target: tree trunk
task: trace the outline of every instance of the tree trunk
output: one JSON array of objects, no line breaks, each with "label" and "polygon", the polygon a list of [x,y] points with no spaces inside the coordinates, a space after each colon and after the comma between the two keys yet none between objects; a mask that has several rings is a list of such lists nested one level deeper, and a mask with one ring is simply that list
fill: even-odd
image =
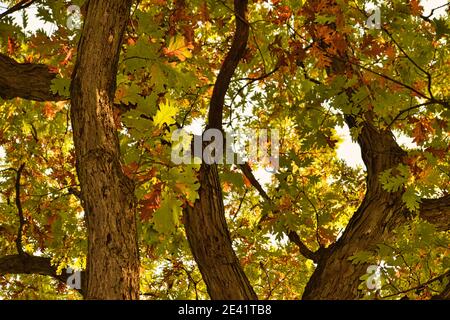
[{"label": "tree trunk", "polygon": [[[186,207],[184,211],[184,223],[188,240],[193,254],[207,287],[208,292],[211,298],[217,300],[258,299],[245,274],[232,247],[232,242],[226,222],[224,210],[222,191],[216,164],[208,165],[203,163],[199,172],[199,199],[194,203],[194,207]],[[232,45],[223,63],[215,84],[210,103],[208,118],[208,128],[222,130],[223,106],[226,93],[235,70],[246,49],[249,33],[249,24],[245,22],[248,0],[234,0],[234,6],[236,25],[236,29]]]},{"label": "tree trunk", "polygon": [[[362,156],[367,168],[367,191],[364,199],[357,211],[351,219],[342,236],[337,242],[328,248],[318,261],[318,266],[307,284],[303,297],[305,299],[355,299],[361,296],[357,288],[361,281],[359,278],[366,272],[367,265],[361,264],[355,265],[348,259],[358,251],[375,249],[376,244],[384,242],[395,227],[406,221],[406,210],[401,198],[402,192],[390,193],[383,190],[379,178],[379,173],[387,169],[392,168],[399,164],[406,154],[397,144],[389,131],[380,131],[366,121],[358,140],[362,150]],[[350,127],[355,125],[350,117],[346,118]]]},{"label": "tree trunk", "polygon": [[87,277],[87,299],[139,299],[139,264],[136,223],[136,205],[133,182],[123,174],[121,163],[118,136],[113,117],[113,103],[116,84],[117,65],[124,31],[128,20],[132,0],[100,0],[89,2],[88,8],[78,49],[78,54],[71,85],[71,117],[77,163],[77,171],[81,186],[81,197],[87,220],[88,238]]},{"label": "tree trunk", "polygon": [[[383,190],[378,175],[385,170],[393,168],[401,163],[406,153],[397,143],[391,131],[376,128],[373,122],[373,115],[369,110],[359,115],[365,120],[358,125],[352,115],[344,115],[347,125],[351,128],[361,127],[361,131],[358,137],[358,143],[361,147],[362,157],[367,169],[367,190],[364,198],[360,206],[350,220],[341,238],[320,254],[316,269],[308,282],[303,295],[303,299],[358,299],[361,295],[357,288],[361,282],[360,278],[366,271],[367,265],[363,264],[353,265],[349,258],[361,250],[368,250],[375,249],[377,244],[386,240],[393,229],[406,220],[404,205],[401,198],[403,192],[390,193]],[[319,46],[332,60],[332,64],[327,70],[328,76],[345,75],[345,71],[352,72],[352,66],[346,63],[348,57],[346,50],[334,52],[316,29],[318,25],[313,15],[309,17],[309,30],[314,40]],[[316,14],[319,7],[317,1],[312,1],[307,5],[311,6],[310,11]],[[325,10],[338,5],[335,1],[331,1]],[[352,101],[353,90],[346,90],[347,96]],[[331,23],[328,27],[336,27]]]},{"label": "tree trunk", "polygon": [[184,222],[189,243],[193,254],[207,287],[211,299],[222,300],[257,299],[256,295],[241,267],[239,262],[232,247],[232,243],[225,219],[222,192],[216,165],[209,165],[203,164],[199,173],[199,181],[201,186],[199,190],[200,201],[196,201],[193,208],[188,206],[184,211]]},{"label": "tree trunk", "polygon": [[[396,167],[407,153],[399,147],[390,131],[381,131],[377,129],[369,122],[365,122],[358,141],[362,151],[362,157],[367,169],[367,189],[365,197],[359,208],[350,221],[340,239],[326,250],[320,257],[315,271],[307,284],[303,297],[305,299],[356,299],[362,297],[362,292],[358,292],[358,287],[361,282],[360,277],[367,272],[367,264],[353,265],[349,258],[359,251],[375,249],[377,244],[387,241],[395,228],[406,222],[409,214],[401,198],[403,190],[393,193],[384,191],[379,180],[379,174],[387,169]],[[435,225],[438,230],[449,230],[448,215],[450,211],[450,197],[446,196],[439,199],[423,199],[419,211],[420,217]],[[350,127],[355,125],[351,117],[346,116],[347,122]]]}]

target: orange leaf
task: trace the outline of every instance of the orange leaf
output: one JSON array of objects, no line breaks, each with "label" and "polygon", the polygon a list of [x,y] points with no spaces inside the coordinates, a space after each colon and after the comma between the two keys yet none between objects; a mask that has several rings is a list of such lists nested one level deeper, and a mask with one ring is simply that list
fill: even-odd
[{"label": "orange leaf", "polygon": [[418,0],[410,0],[411,13],[414,15],[419,16],[422,14],[424,7],[420,5],[420,1]]}]

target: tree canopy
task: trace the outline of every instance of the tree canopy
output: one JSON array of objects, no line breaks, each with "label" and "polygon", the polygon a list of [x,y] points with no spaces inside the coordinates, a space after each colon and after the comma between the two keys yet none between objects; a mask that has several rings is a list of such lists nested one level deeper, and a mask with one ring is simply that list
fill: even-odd
[{"label": "tree canopy", "polygon": [[[450,45],[449,5],[445,2],[433,6],[419,1],[297,0],[114,0],[32,1],[3,1],[0,29],[0,299],[450,299]],[[182,128],[198,134],[209,128],[230,132],[267,130],[279,132],[278,168],[267,170],[267,163],[249,161],[239,164],[173,163],[174,132]],[[343,141],[337,132],[339,127],[348,128],[352,140],[359,144],[363,166],[351,166],[335,152]],[[74,289],[67,285],[75,270],[81,270],[81,285]],[[378,9],[380,24],[367,25]]]}]

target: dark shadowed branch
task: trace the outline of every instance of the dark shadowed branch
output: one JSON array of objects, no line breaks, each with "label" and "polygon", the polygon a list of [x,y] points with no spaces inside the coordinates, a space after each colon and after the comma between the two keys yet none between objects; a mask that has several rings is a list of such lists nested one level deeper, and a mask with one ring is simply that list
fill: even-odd
[{"label": "dark shadowed branch", "polygon": [[[63,269],[59,275],[57,272],[57,267],[51,264],[51,259],[52,258],[17,254],[19,255],[8,255],[0,258],[0,275],[17,274],[32,274],[49,276],[61,282],[66,283],[71,274],[67,272],[67,269]],[[76,290],[82,294],[85,292],[85,273],[81,271],[81,277],[82,289]]]},{"label": "dark shadowed branch", "polygon": [[23,0],[13,6],[2,13],[0,15],[0,19],[1,19],[6,16],[13,13],[26,8],[30,6],[37,1],[35,0]]},{"label": "dark shadowed branch", "polygon": [[22,247],[22,243],[23,229],[25,224],[25,220],[24,218],[22,205],[20,197],[20,187],[21,189],[20,181],[23,170],[26,164],[22,163],[16,173],[15,188],[15,203],[17,208],[19,219],[19,223],[18,232],[16,240],[16,247],[19,255],[24,255],[24,252]]},{"label": "dark shadowed branch", "polygon": [[[315,252],[311,250],[303,243],[298,235],[295,231],[290,230],[287,232],[289,240],[298,246],[300,252],[305,258],[313,260],[315,262],[317,262],[320,256],[319,251]],[[255,177],[248,163],[246,163],[239,166],[244,175],[250,182],[253,187],[257,190],[262,198],[267,202],[271,203],[272,201],[260,184]],[[262,218],[260,222],[262,222],[264,218]]]}]

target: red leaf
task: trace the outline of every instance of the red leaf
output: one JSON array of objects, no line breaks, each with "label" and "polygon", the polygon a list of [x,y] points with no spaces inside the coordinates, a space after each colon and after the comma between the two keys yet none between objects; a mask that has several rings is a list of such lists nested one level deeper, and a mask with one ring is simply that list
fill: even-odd
[{"label": "red leaf", "polygon": [[14,39],[8,36],[7,51],[9,55],[13,55],[15,52],[16,47],[16,43],[15,43]]}]

